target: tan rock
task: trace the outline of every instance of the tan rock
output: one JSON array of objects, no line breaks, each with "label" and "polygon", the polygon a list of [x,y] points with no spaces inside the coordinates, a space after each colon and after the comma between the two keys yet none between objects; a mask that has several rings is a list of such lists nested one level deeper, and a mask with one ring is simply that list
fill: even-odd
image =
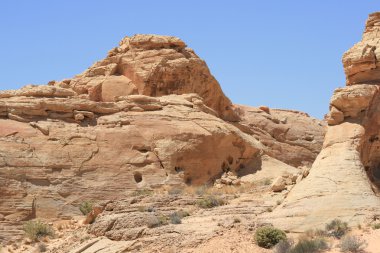
[{"label": "tan rock", "polygon": [[293,232],[300,232],[313,228],[323,228],[327,222],[337,218],[347,222],[352,226],[365,223],[373,219],[380,211],[380,199],[378,195],[380,187],[379,164],[380,164],[379,141],[380,131],[380,96],[377,90],[380,83],[380,72],[377,65],[378,50],[376,46],[379,41],[380,13],[370,14],[362,41],[346,52],[343,58],[348,87],[336,90],[331,101],[332,110],[340,111],[344,117],[343,122],[341,116],[334,118],[335,122],[330,122],[321,152],[314,163],[307,177],[295,185],[283,203],[282,208],[276,209],[270,214],[263,215],[263,219],[269,221],[274,225]]},{"label": "tan rock", "polygon": [[[0,229],[0,236],[19,236],[23,235],[20,222],[31,217],[48,219],[74,216],[79,214],[78,199],[103,200],[121,198],[141,185],[156,188],[163,185],[172,185],[185,184],[200,185],[219,175],[226,169],[232,171],[235,181],[230,182],[237,185],[239,181],[236,176],[242,170],[254,170],[253,164],[261,165],[260,156],[261,144],[251,136],[242,132],[237,128],[210,114],[205,113],[189,101],[190,95],[173,95],[156,98],[140,96],[128,96],[118,102],[97,102],[81,98],[12,97],[0,99],[0,108],[8,113],[13,112],[16,118],[0,118],[0,191],[4,193],[0,197],[0,213],[4,214],[7,222],[15,222],[19,226],[16,234],[4,234]],[[153,104],[160,106],[138,112],[127,109],[133,107],[142,107]],[[115,128],[108,128],[111,124]]]},{"label": "tan rock", "polygon": [[342,123],[344,120],[344,114],[334,106],[331,106],[330,112],[327,114],[326,119],[327,123],[330,125],[336,125]]},{"label": "tan rock", "polygon": [[362,41],[356,44],[344,54],[343,58],[343,62],[344,68],[346,75],[347,85],[367,83],[378,83],[380,80],[380,73],[379,68],[380,64],[377,59],[380,57],[380,52],[378,32],[380,31],[380,27],[379,23],[380,19],[380,13],[377,12],[370,15],[367,21],[364,34],[363,35]]},{"label": "tan rock", "polygon": [[330,104],[332,107],[343,113],[344,117],[350,117],[355,118],[361,113],[365,112],[369,106],[378,90],[378,87],[374,85],[368,85],[363,84],[357,85],[348,86],[344,88],[339,88],[335,90],[332,98]]},{"label": "tan rock", "polygon": [[271,186],[271,190],[275,192],[280,192],[286,189],[286,185],[287,185],[286,181],[283,177],[279,176],[281,177],[277,177],[274,181]]},{"label": "tan rock", "polygon": [[102,101],[108,102],[113,101],[115,101],[116,96],[126,96],[134,94],[137,94],[137,89],[135,85],[133,84],[131,80],[124,76],[111,76],[106,78],[104,82],[102,84]]},{"label": "tan rock", "polygon": [[265,152],[269,155],[289,165],[296,167],[304,165],[310,166],[314,161],[321,149],[325,132],[325,124],[324,122],[308,116],[306,113],[296,111],[275,109],[270,109],[270,115],[258,108],[238,105],[235,105],[242,120],[238,126],[243,131],[253,136],[266,146]]},{"label": "tan rock", "polygon": [[119,46],[110,53],[108,57],[96,63],[82,74],[75,77],[70,81],[70,87],[79,94],[88,93],[93,101],[112,101],[115,96],[123,96],[133,94],[138,94],[156,97],[172,94],[198,93],[204,100],[204,104],[215,111],[222,118],[229,121],[236,121],[240,119],[234,111],[233,107],[230,101],[224,94],[215,78],[211,74],[205,62],[198,57],[191,49],[187,48],[184,42],[177,38],[169,36],[147,35],[137,35],[130,37],[126,37],[121,41]]}]

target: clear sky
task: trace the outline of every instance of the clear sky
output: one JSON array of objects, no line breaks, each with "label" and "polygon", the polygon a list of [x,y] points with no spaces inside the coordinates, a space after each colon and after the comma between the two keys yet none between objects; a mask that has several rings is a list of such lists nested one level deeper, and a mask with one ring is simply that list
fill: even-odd
[{"label": "clear sky", "polygon": [[227,96],[235,103],[257,106],[266,105],[270,107],[301,110],[321,119],[328,110],[328,103],[334,89],[346,84],[341,60],[342,54],[361,38],[366,18],[370,12],[380,11],[380,2],[376,0],[245,0],[195,0],[191,1],[161,0],[130,1],[126,0],[35,0],[0,0],[0,89],[15,89],[27,84],[44,84],[51,80],[60,80],[80,73],[97,60],[104,58],[108,50],[114,47],[123,36],[139,33],[148,33],[179,36],[201,57],[205,60]]}]

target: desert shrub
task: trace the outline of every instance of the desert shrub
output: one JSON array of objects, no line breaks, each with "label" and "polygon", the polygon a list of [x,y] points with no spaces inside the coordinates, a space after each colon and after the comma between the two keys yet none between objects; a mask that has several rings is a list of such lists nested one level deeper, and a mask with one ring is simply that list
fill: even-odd
[{"label": "desert shrub", "polygon": [[373,224],[372,227],[374,230],[380,229],[380,223],[375,223],[377,224]]},{"label": "desert shrub", "polygon": [[93,203],[90,201],[85,201],[81,203],[79,207],[80,210],[83,215],[87,215],[88,214],[92,211],[93,207]]},{"label": "desert shrub", "polygon": [[295,242],[291,239],[284,239],[286,240],[282,240],[278,243],[276,245],[274,249],[274,253],[289,253],[289,252],[292,247],[294,243]]},{"label": "desert shrub", "polygon": [[180,224],[182,223],[181,219],[182,221],[182,217],[177,212],[173,212],[175,213],[170,214],[169,219],[170,217],[170,222],[173,224]]},{"label": "desert shrub", "polygon": [[47,250],[47,248],[45,244],[44,243],[40,243],[38,246],[39,253],[40,252],[46,252]]},{"label": "desert shrub", "polygon": [[54,235],[54,231],[52,227],[42,222],[37,220],[38,221],[28,221],[24,224],[23,229],[25,233],[31,240],[35,241],[42,237],[47,236],[52,236]]},{"label": "desert shrub", "polygon": [[207,195],[209,196],[205,196],[201,199],[197,201],[197,205],[202,208],[212,208],[217,206],[224,205],[225,204],[224,200],[221,199],[211,195]]},{"label": "desert shrub", "polygon": [[233,221],[235,223],[240,223],[241,221],[241,219],[236,217],[235,217]]},{"label": "desert shrub", "polygon": [[301,235],[301,238],[306,239],[312,239],[320,237],[324,237],[328,236],[327,232],[325,230],[319,229],[310,229],[306,231]]},{"label": "desert shrub", "polygon": [[141,212],[154,212],[157,210],[152,206],[147,206],[149,207],[143,206],[138,206],[138,211]]},{"label": "desert shrub", "polygon": [[266,186],[271,184],[272,182],[273,181],[269,178],[265,178],[262,182],[263,185],[267,185]]},{"label": "desert shrub", "polygon": [[338,219],[335,219],[330,222],[331,223],[326,224],[326,231],[329,236],[331,236],[335,237],[339,239],[347,233],[349,229],[347,223],[342,221]]},{"label": "desert shrub", "polygon": [[171,195],[179,195],[183,193],[183,189],[182,188],[172,187],[172,188],[168,190],[168,194]]},{"label": "desert shrub", "polygon": [[161,215],[159,216],[151,215],[153,216],[149,216],[147,220],[147,224],[148,228],[152,228],[159,227],[163,225],[167,225],[168,224],[167,219],[166,217]]},{"label": "desert shrub", "polygon": [[321,252],[325,250],[329,249],[328,243],[327,242],[324,238],[320,237],[314,239],[310,239],[304,238],[305,239],[300,239],[297,244],[294,245],[289,251],[289,253],[314,253]]},{"label": "desert shrub", "polygon": [[281,241],[286,240],[286,236],[285,232],[279,229],[269,226],[265,226],[257,229],[255,233],[255,240],[258,246],[265,248],[271,248]]},{"label": "desert shrub", "polygon": [[198,187],[197,187],[195,191],[196,195],[201,196],[205,195],[207,192],[209,187],[207,185],[203,185]]},{"label": "desert shrub", "polygon": [[133,197],[144,196],[148,196],[153,195],[153,190],[145,188],[141,189],[138,189],[135,191],[131,193],[132,198]]},{"label": "desert shrub", "polygon": [[361,252],[363,251],[367,244],[365,241],[356,236],[346,235],[348,236],[343,237],[339,246],[342,252],[350,252],[354,253]]}]

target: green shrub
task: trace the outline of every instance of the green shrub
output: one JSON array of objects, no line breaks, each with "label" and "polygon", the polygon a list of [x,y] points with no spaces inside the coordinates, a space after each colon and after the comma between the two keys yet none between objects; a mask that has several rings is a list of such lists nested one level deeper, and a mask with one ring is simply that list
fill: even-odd
[{"label": "green shrub", "polygon": [[375,223],[377,224],[373,224],[372,227],[374,230],[380,229],[380,223]]},{"label": "green shrub", "polygon": [[343,238],[339,246],[340,247],[342,252],[349,252],[353,253],[362,252],[366,246],[367,244],[365,241],[356,236],[352,236],[348,235],[344,237]]},{"label": "green shrub", "polygon": [[282,240],[278,243],[276,245],[274,249],[274,253],[289,253],[294,243],[295,242],[291,239],[284,239],[286,240]]},{"label": "green shrub", "polygon": [[320,237],[319,238],[311,239],[303,238],[305,239],[300,239],[296,245],[290,249],[289,253],[315,253],[323,251],[329,249],[328,243],[327,242],[324,238]]},{"label": "green shrub", "polygon": [[339,239],[347,233],[349,229],[347,223],[342,221],[338,219],[335,219],[330,222],[331,223],[326,224],[326,231],[329,236],[332,236],[337,238],[338,239]]},{"label": "green shrub", "polygon": [[36,220],[37,221],[28,221],[24,224],[23,229],[25,233],[31,240],[35,241],[42,237],[47,236],[52,236],[54,235],[54,231],[53,228],[46,224],[40,221]]},{"label": "green shrub", "polygon": [[265,226],[257,229],[255,233],[255,240],[258,246],[265,248],[271,248],[281,241],[286,239],[286,235],[285,232],[279,229],[269,226]]},{"label": "green shrub", "polygon": [[93,209],[93,203],[90,201],[85,201],[80,204],[79,208],[82,214],[85,215],[89,214]]},{"label": "green shrub", "polygon": [[224,200],[221,199],[211,195],[207,195],[209,196],[205,196],[201,199],[197,201],[197,205],[202,208],[211,208],[223,205],[225,204]]}]

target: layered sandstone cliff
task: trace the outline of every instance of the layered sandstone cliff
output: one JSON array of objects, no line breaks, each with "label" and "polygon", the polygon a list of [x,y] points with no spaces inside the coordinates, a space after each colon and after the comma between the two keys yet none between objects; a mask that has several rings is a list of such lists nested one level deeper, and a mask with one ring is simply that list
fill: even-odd
[{"label": "layered sandstone cliff", "polygon": [[[178,38],[166,36],[138,35],[124,38],[117,47],[109,52],[107,58],[96,63],[83,73],[72,78],[39,86],[29,85],[20,90],[0,91],[0,193],[0,240],[19,240],[22,235],[21,226],[24,221],[36,218],[51,219],[69,219],[80,214],[78,206],[84,200],[108,201],[121,199],[137,189],[143,188],[154,189],[169,185],[200,185],[213,182],[228,171],[238,177],[253,174],[259,170],[264,171],[267,164],[280,164],[281,168],[271,168],[272,174],[277,171],[298,170],[276,160],[295,166],[311,164],[320,149],[325,131],[323,123],[302,113],[282,110],[265,110],[233,105],[225,95],[204,62]],[[266,157],[263,162],[262,156],[266,153],[274,158]]]},{"label": "layered sandstone cliff", "polygon": [[235,105],[239,114],[241,121],[235,125],[245,132],[253,136],[263,144],[264,150],[268,155],[277,159],[287,164],[295,167],[304,166],[310,167],[321,150],[325,132],[326,122],[314,118],[303,112],[279,109],[272,109],[263,106],[258,108],[246,106]]},{"label": "layered sandstone cliff", "polygon": [[268,216],[269,220],[281,227],[294,231],[300,231],[322,225],[328,221],[338,217],[352,225],[356,225],[364,222],[378,219],[380,208],[379,188],[380,176],[379,162],[380,164],[379,138],[380,120],[379,116],[380,100],[379,89],[380,81],[379,77],[380,69],[377,59],[380,53],[378,49],[380,45],[380,12],[369,15],[362,41],[357,44],[345,53],[343,57],[343,63],[347,79],[347,87],[336,89],[330,103],[330,111],[326,118],[329,125],[322,150],[313,165],[309,176],[299,184],[294,187],[283,204],[276,209],[274,213]]}]

